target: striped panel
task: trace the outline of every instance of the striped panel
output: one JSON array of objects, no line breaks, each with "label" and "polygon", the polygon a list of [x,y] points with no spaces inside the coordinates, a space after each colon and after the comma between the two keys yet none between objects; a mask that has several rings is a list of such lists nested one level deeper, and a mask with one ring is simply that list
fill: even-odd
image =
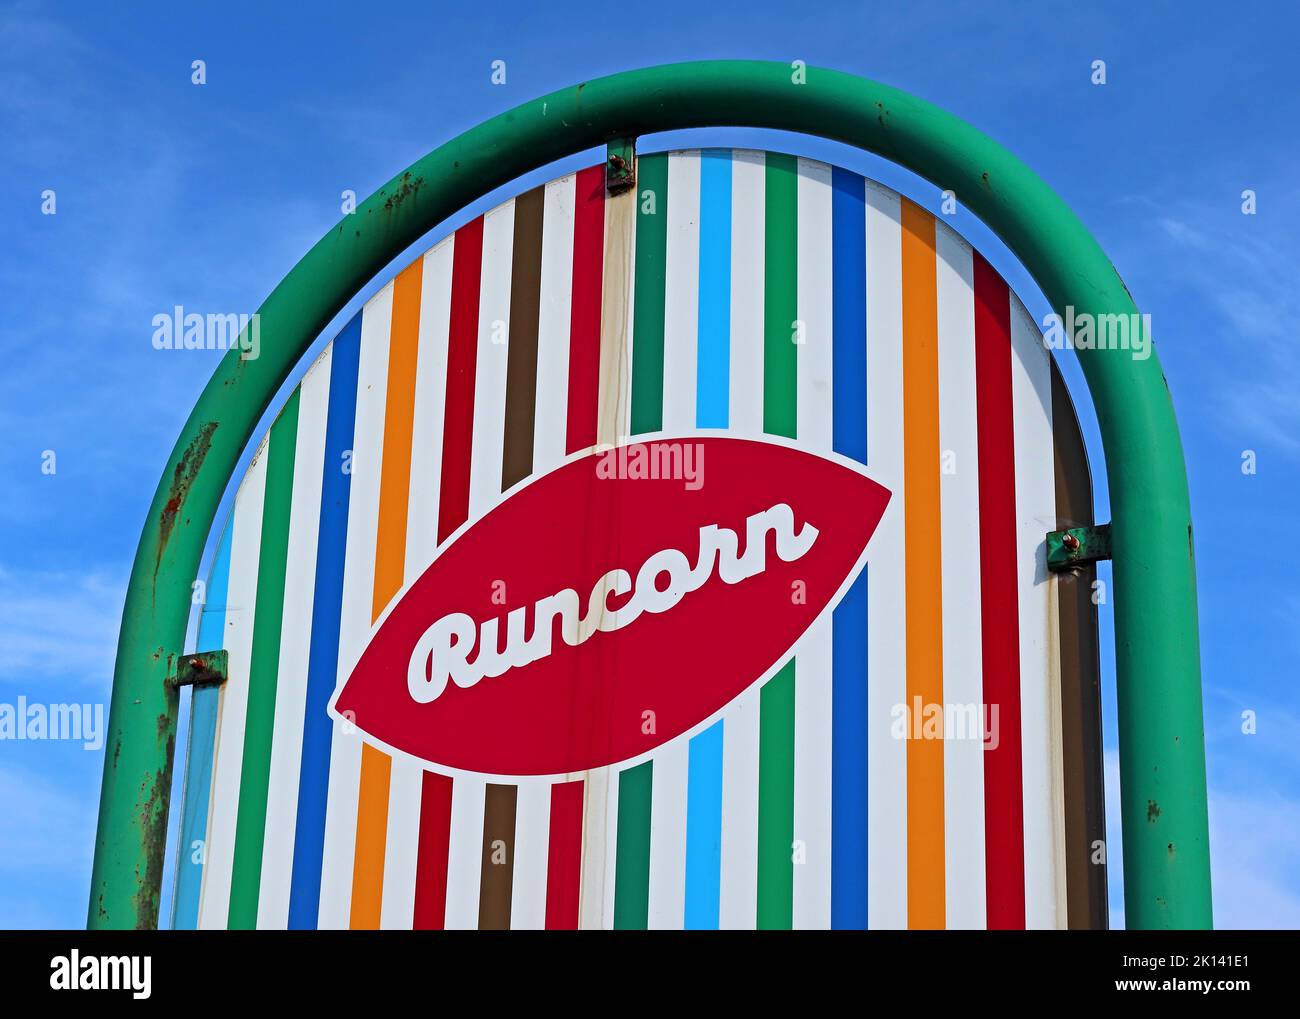
[{"label": "striped panel", "polygon": [[[172,915],[172,929],[191,930],[197,926],[206,838],[211,800],[211,771],[218,715],[219,689],[211,685],[193,689],[176,853],[176,874]],[[214,649],[223,642],[226,617],[227,584],[230,564],[230,530],[228,526],[222,533],[206,583],[197,636],[199,650]]]},{"label": "striped panel", "polygon": [[[608,197],[599,165],[522,194],[448,236],[375,295],[316,362],[277,418],[242,482],[210,578],[199,643],[230,652],[230,680],[194,700],[178,853],[198,842],[196,862],[178,865],[176,927],[665,928],[1060,927],[1104,924],[1104,873],[1088,859],[1100,831],[1094,607],[1083,579],[1046,576],[1042,534],[1060,523],[1091,520],[1086,458],[1067,394],[1023,307],[988,263],[946,226],[898,195],[841,168],[770,152],[703,150],[640,157],[636,189]],[[643,759],[550,779],[448,773],[377,749],[324,710],[386,609],[460,531],[529,479],[592,447],[637,435],[719,428],[859,461],[893,494],[861,574],[834,610],[815,622],[772,678]],[[593,555],[614,557],[618,535],[602,521],[587,522]]]}]

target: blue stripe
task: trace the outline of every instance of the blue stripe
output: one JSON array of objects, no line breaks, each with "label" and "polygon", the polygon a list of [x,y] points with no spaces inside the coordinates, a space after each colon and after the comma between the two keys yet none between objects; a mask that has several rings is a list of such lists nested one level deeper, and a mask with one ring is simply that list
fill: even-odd
[{"label": "blue stripe", "polygon": [[[703,428],[725,428],[729,424],[732,155],[730,150],[701,150],[700,158],[699,261],[696,426]],[[687,929],[718,929],[719,920],[722,804],[723,721],[692,738],[689,744],[684,922]]]},{"label": "blue stripe", "polygon": [[862,176],[834,167],[832,171],[833,403],[833,445],[835,452],[865,464],[867,460],[866,403],[865,182]]},{"label": "blue stripe", "polygon": [[718,930],[719,922],[724,721],[720,721],[690,739],[689,747],[685,865],[685,895],[684,928]]},{"label": "blue stripe", "polygon": [[[202,685],[191,690],[191,709],[178,840],[172,926],[175,930],[195,930],[197,926],[203,866],[202,850],[206,835],[219,698],[219,687]],[[197,631],[197,650],[205,651],[224,648],[224,638],[232,524],[228,523],[219,541],[210,571]]]},{"label": "blue stripe", "polygon": [[[865,568],[833,613],[832,830],[832,928],[867,928],[868,774],[867,735],[867,572]],[[867,460],[865,242],[865,183],[862,176],[834,167],[832,179],[833,337],[833,449],[864,464]]]},{"label": "blue stripe", "polygon": [[732,164],[732,153],[728,150],[702,150],[700,157],[699,260],[696,423],[701,428],[722,428],[728,425],[729,408]]},{"label": "blue stripe", "polygon": [[[292,929],[314,929],[317,925],[333,724],[326,711],[337,681],[341,608],[350,490],[350,455],[354,433],[362,315],[358,312],[333,343],[312,622],[288,927]],[[344,470],[345,454],[349,470]]]}]

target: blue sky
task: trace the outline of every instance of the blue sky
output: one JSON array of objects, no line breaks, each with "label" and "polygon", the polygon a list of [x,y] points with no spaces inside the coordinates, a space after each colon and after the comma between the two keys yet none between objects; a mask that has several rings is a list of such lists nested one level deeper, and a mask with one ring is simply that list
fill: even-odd
[{"label": "blue sky", "polygon": [[[252,312],[297,259],[337,220],[342,189],[366,195],[429,149],[491,115],[549,90],[629,67],[714,56],[801,60],[880,79],[954,111],[1018,153],[1066,199],[1112,257],[1153,328],[1183,429],[1196,519],[1216,921],[1221,927],[1300,926],[1300,639],[1293,509],[1300,491],[1299,196],[1294,186],[1300,101],[1293,44],[1300,18],[1290,5],[1235,4],[1227,14],[1204,3],[1066,3],[664,2],[647,9],[507,2],[376,11],[351,4],[224,3],[0,5],[0,279],[7,314],[0,323],[0,472],[0,702],[107,702],[125,579],[152,490],[181,425],[219,355],[154,350],[151,319],[174,306]],[[0,928],[83,925],[102,755],[69,742],[0,743]],[[937,189],[870,156],[811,139],[729,129],[708,134],[711,141],[775,147],[826,158],[868,174],[937,209]],[[979,222],[961,211],[953,224],[990,256],[1040,320],[1048,307],[1025,273]],[[1106,675],[1108,793],[1117,800],[1113,675]],[[1106,516],[1095,422],[1086,423]],[[643,140],[643,150],[699,139],[695,134]],[[541,181],[592,159],[577,157],[534,176]],[[1258,214],[1241,214],[1241,191],[1257,191]],[[41,215],[43,190],[57,191],[57,215]],[[190,83],[194,59],[207,61],[207,85]],[[490,83],[492,61],[506,60],[506,85]],[[1107,84],[1091,85],[1091,63],[1106,61]],[[56,451],[57,474],[42,474],[42,451]],[[1256,452],[1257,474],[1242,474],[1243,450]],[[1111,862],[1118,865],[1118,823],[1112,810]],[[1256,712],[1256,734],[1241,732],[1245,710]],[[1114,921],[1123,919],[1113,880]]]}]

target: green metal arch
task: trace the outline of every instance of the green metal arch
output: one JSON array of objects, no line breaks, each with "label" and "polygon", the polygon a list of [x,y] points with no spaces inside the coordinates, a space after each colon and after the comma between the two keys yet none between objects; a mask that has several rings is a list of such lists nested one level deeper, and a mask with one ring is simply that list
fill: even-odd
[{"label": "green metal arch", "polygon": [[[186,422],[153,499],[134,562],[118,646],[88,919],[91,928],[154,927],[157,922],[178,698],[169,677],[183,648],[193,580],[223,491],[262,414],[305,352],[344,305],[398,254],[455,211],[534,168],[613,139],[692,127],[741,126],[792,130],[844,142],[886,157],[956,195],[1013,250],[1059,313],[1130,314],[1138,310],[1117,272],[1082,223],[1040,178],[1002,146],[951,114],[900,90],[833,70],[771,62],[711,61],[656,66],[597,79],[527,102],[445,143],[380,189],[317,242],[260,306],[261,357],[244,361],[234,349],[219,364]],[[1185,463],[1173,408],[1158,359],[1134,360],[1129,351],[1092,349],[1078,352],[1100,422],[1111,498],[1126,917],[1130,928],[1197,928],[1212,923],[1195,572]]]}]

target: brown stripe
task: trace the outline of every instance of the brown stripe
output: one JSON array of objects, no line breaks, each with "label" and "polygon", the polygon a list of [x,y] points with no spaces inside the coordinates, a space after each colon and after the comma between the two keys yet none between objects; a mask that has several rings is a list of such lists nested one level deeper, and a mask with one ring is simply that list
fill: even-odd
[{"label": "brown stripe", "polygon": [[510,928],[512,883],[514,860],[517,786],[487,784],[485,791],[483,841],[479,909],[479,929],[505,930]]},{"label": "brown stripe", "polygon": [[[544,195],[544,188],[538,187],[515,198],[514,219],[502,469],[503,492],[532,474]],[[479,929],[508,930],[510,926],[514,858],[517,786],[487,784],[485,794],[479,909]]]},{"label": "brown stripe", "polygon": [[[1070,929],[1105,929],[1108,925],[1105,864],[1092,862],[1105,844],[1097,607],[1093,600],[1096,567],[1090,564],[1075,574],[1057,573],[1066,845],[1067,920]],[[1085,447],[1074,408],[1055,360],[1051,364],[1057,529],[1094,524],[1091,478]]]},{"label": "brown stripe", "polygon": [[533,450],[544,194],[544,188],[534,188],[515,199],[510,317],[507,359],[505,430],[502,470],[502,490],[508,489],[531,474]]}]

